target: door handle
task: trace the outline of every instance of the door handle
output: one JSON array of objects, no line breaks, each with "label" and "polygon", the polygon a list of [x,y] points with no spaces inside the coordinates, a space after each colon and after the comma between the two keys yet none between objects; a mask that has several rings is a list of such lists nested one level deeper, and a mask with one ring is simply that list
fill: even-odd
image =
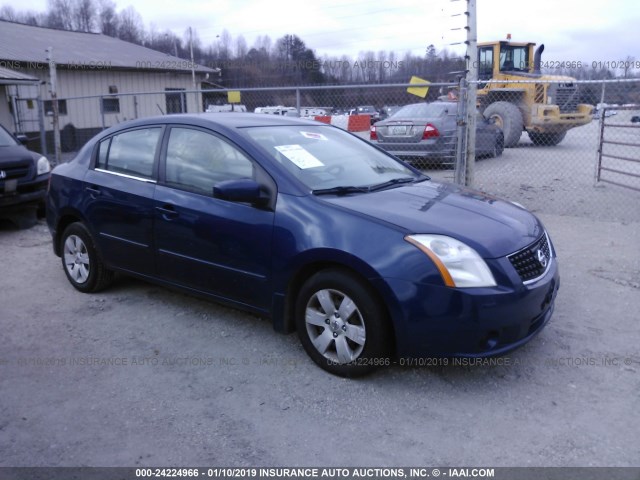
[{"label": "door handle", "polygon": [[102,193],[101,192],[97,187],[93,186],[88,186],[85,190],[89,192],[91,197],[94,198],[97,196],[98,196]]},{"label": "door handle", "polygon": [[166,205],[156,207],[156,210],[160,212],[162,214],[163,218],[167,220],[171,220],[178,217],[180,215],[176,211],[174,206],[169,204],[164,204]]}]

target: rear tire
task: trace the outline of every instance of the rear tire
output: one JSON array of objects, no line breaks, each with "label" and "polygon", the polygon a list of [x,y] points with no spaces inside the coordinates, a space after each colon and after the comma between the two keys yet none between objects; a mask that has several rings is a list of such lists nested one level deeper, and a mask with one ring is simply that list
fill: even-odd
[{"label": "rear tire", "polygon": [[97,292],[105,288],[112,282],[114,273],[105,267],[99,256],[92,237],[87,228],[80,221],[69,225],[62,234],[60,247],[63,269],[72,286],[83,293]]},{"label": "rear tire", "polygon": [[565,132],[553,133],[542,133],[528,132],[529,137],[534,144],[538,146],[555,146],[559,144],[564,139],[566,135],[566,130]]},{"label": "rear tire", "polygon": [[494,119],[495,123],[502,129],[504,137],[504,147],[509,148],[516,146],[518,143],[523,130],[523,120],[521,112],[515,104],[503,101],[490,104],[484,111],[485,118],[490,119]]},{"label": "rear tire", "polygon": [[295,311],[297,333],[304,348],[313,361],[323,369],[335,375],[352,378],[366,375],[377,368],[390,365],[389,351],[392,338],[385,309],[376,298],[370,288],[354,275],[342,269],[332,269],[318,272],[306,281],[298,294]]}]

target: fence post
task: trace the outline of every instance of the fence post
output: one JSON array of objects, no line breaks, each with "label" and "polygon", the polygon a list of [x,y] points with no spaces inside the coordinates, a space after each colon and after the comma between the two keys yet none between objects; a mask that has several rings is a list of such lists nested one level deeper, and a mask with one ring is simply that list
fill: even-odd
[{"label": "fence post", "polygon": [[467,105],[466,98],[466,79],[462,76],[459,80],[458,105],[456,120],[457,127],[456,132],[457,137],[456,156],[456,160],[454,176],[454,182],[459,185],[465,185],[466,181],[466,165],[467,161],[466,150],[466,109]]},{"label": "fence post", "polygon": [[606,83],[603,81],[602,86],[600,102],[600,107],[598,123],[599,139],[598,147],[596,153],[596,161],[594,175],[594,186],[598,186],[600,179],[602,156],[603,143],[604,135],[604,123],[605,119],[604,115],[605,109],[604,104]]},{"label": "fence post", "polygon": [[299,117],[301,112],[300,101],[300,89],[298,88],[297,87],[295,91],[296,93],[296,107],[298,114]]},{"label": "fence post", "polygon": [[105,130],[106,128],[105,118],[104,111],[104,105],[103,98],[105,97],[101,97],[97,100],[99,100],[99,105],[101,117],[102,130]]},{"label": "fence post", "polygon": [[48,157],[48,152],[46,138],[46,132],[44,112],[44,103],[40,94],[39,94],[36,100],[38,108],[38,121],[40,133],[40,144],[41,152],[43,156]]},{"label": "fence post", "polygon": [[53,56],[53,48],[49,47],[47,50],[47,59],[49,63],[50,85],[50,89],[52,102],[53,122],[54,153],[54,164],[56,165],[61,162],[61,145],[59,125],[59,112],[57,96],[57,80],[56,65]]}]

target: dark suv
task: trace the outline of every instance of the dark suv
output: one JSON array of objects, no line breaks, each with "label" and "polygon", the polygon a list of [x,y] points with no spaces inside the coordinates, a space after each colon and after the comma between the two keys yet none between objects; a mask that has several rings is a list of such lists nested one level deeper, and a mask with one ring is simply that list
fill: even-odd
[{"label": "dark suv", "polygon": [[29,151],[20,141],[26,141],[26,137],[17,138],[7,131],[4,127],[0,126],[0,218],[8,218],[14,220],[21,214],[44,204],[44,200],[51,168],[47,158],[38,153]]}]

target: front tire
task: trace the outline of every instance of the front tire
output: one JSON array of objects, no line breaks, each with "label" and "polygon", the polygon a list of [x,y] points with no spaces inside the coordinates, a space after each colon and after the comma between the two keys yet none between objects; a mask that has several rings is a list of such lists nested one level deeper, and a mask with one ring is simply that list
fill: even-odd
[{"label": "front tire", "polygon": [[82,223],[77,222],[68,226],[64,231],[61,238],[62,265],[67,278],[74,288],[84,293],[97,292],[107,287],[113,279],[113,272],[107,269],[99,257],[92,236]]},{"label": "front tire", "polygon": [[331,269],[317,273],[307,280],[300,291],[296,303],[296,327],[301,343],[308,354],[318,366],[335,375],[352,378],[362,376],[380,367],[390,364],[389,354],[391,338],[388,320],[384,308],[367,285],[351,273],[340,269]]},{"label": "front tire", "polygon": [[524,124],[522,114],[516,105],[504,101],[501,101],[490,104],[484,111],[485,118],[494,120],[496,124],[502,129],[504,136],[504,147],[508,148],[515,147],[518,143],[522,133]]}]

